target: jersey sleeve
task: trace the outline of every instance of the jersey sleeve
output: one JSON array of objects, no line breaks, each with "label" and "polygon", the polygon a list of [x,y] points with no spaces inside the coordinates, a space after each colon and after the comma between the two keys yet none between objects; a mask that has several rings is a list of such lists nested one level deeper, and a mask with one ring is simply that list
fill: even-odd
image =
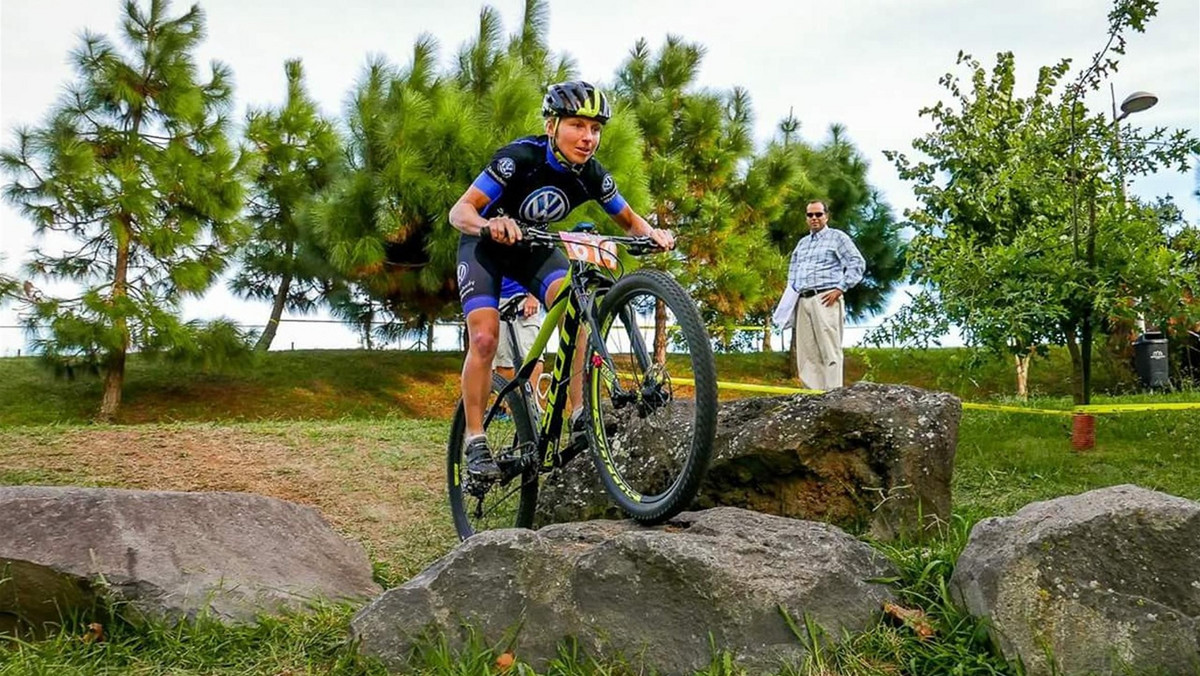
[{"label": "jersey sleeve", "polygon": [[502,194],[512,178],[517,174],[519,164],[524,161],[527,154],[511,144],[499,149],[489,163],[471,185],[487,195],[491,202],[495,202]]},{"label": "jersey sleeve", "polygon": [[588,173],[590,181],[589,192],[592,196],[603,208],[610,215],[615,215],[619,213],[626,207],[627,203],[618,190],[615,179],[609,172],[596,162],[594,171]]}]

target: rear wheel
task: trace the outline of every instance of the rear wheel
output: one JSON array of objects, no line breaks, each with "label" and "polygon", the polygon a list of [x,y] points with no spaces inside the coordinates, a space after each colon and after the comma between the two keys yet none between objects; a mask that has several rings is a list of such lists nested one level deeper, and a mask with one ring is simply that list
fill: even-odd
[{"label": "rear wheel", "polygon": [[[447,450],[447,476],[449,500],[455,528],[460,539],[465,540],[477,532],[494,529],[515,527],[528,528],[532,526],[538,491],[538,463],[534,458],[536,451],[536,435],[529,412],[520,393],[515,390],[505,396],[502,412],[485,423],[485,432],[492,455],[504,471],[504,479],[492,482],[473,479],[467,472],[464,452],[466,425],[464,408],[460,399],[453,420]],[[485,412],[490,411],[507,381],[494,373],[492,385]]]},{"label": "rear wheel", "polygon": [[598,364],[595,356],[590,357],[584,391],[586,408],[590,413],[588,436],[596,467],[606,489],[614,501],[635,520],[647,523],[663,522],[688,507],[694,499],[708,467],[712,452],[717,404],[716,374],[710,341],[693,301],[672,277],[659,271],[641,270],[619,279],[603,298],[597,316],[614,369]]}]

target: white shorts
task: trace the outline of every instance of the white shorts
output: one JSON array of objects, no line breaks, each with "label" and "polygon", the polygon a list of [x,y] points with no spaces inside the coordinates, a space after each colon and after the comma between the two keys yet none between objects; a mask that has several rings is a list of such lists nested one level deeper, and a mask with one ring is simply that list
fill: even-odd
[{"label": "white shorts", "polygon": [[[510,324],[515,327],[518,346],[522,360],[538,335],[543,319],[540,312],[528,317],[519,317]],[[502,321],[500,327],[499,340],[492,367],[517,368],[520,364],[514,364],[518,355],[513,355],[510,343],[508,323]],[[509,299],[505,298],[500,301],[501,307]]]}]

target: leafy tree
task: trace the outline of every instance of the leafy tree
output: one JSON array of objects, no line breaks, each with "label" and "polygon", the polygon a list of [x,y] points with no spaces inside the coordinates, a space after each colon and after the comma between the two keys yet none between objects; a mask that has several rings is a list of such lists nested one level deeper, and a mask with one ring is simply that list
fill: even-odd
[{"label": "leafy tree", "polygon": [[[704,53],[703,47],[671,35],[656,55],[645,40],[638,41],[619,73],[615,90],[625,107],[633,112],[644,140],[644,158],[652,203],[647,215],[652,224],[678,232],[679,254],[667,265],[691,292],[707,322],[716,329],[724,347],[731,347],[734,326],[767,302],[762,280],[781,265],[766,245],[765,226],[785,182],[792,177],[792,168],[771,155],[755,162],[752,133],[753,117],[749,95],[738,87],[726,93],[698,89],[696,79]],[[665,332],[661,315],[655,344],[659,352],[665,350]]]},{"label": "leafy tree", "polygon": [[[202,80],[193,55],[204,35],[204,16],[197,5],[179,16],[170,16],[166,0],[150,0],[147,6],[126,2],[122,30],[125,53],[104,37],[87,31],[73,56],[77,77],[42,127],[18,130],[15,148],[0,155],[0,162],[12,179],[4,193],[32,221],[38,234],[59,233],[79,245],[59,255],[40,251],[27,266],[34,275],[76,282],[83,287],[77,295],[30,300],[27,316],[32,330],[48,324],[47,336],[35,341],[44,358],[57,363],[79,361],[104,369],[105,383],[98,419],[111,420],[118,411],[129,349],[197,354],[201,326],[180,322],[178,305],[184,296],[202,294],[223,270],[228,249],[241,234],[236,217],[243,203],[237,156],[227,139],[227,113],[233,90],[228,67],[214,62],[207,80]],[[222,340],[221,349],[236,349],[238,341]],[[229,339],[230,334],[218,326],[215,331]]]},{"label": "leafy tree", "polygon": [[278,110],[248,112],[245,134],[253,161],[249,202],[249,221],[255,230],[238,251],[242,268],[231,281],[232,290],[243,298],[272,301],[269,319],[254,348],[260,351],[269,349],[284,310],[303,313],[311,312],[331,286],[332,270],[315,244],[302,218],[303,211],[316,195],[332,183],[340,168],[343,154],[340,141],[330,122],[322,119],[316,105],[304,91],[302,62],[294,60],[286,62],[287,100]]},{"label": "leafy tree", "polygon": [[1122,53],[1125,30],[1142,30],[1156,3],[1145,0],[1121,0],[1111,13],[1109,44],[1072,85],[1060,86],[1069,69],[1069,59],[1041,69],[1032,95],[1017,97],[1013,54],[1002,52],[990,74],[971,56],[960,54],[958,63],[968,68],[968,87],[951,73],[940,80],[955,100],[921,110],[935,122],[935,130],[912,143],[929,161],[915,161],[896,151],[888,154],[904,179],[913,180],[921,208],[909,214],[917,234],[910,245],[910,263],[915,279],[927,286],[916,304],[875,338],[911,338],[948,323],[959,325],[966,343],[1017,356],[1018,369],[1031,352],[1046,344],[1067,345],[1075,370],[1076,402],[1089,402],[1091,347],[1094,332],[1107,318],[1133,315],[1148,297],[1178,296],[1186,279],[1168,246],[1161,210],[1123,197],[1123,175],[1153,172],[1160,167],[1186,168],[1188,152],[1195,152],[1197,142],[1182,131],[1136,132],[1118,142],[1105,115],[1087,115],[1078,100],[1085,88],[1097,88],[1104,73],[1117,64],[1106,52]]}]

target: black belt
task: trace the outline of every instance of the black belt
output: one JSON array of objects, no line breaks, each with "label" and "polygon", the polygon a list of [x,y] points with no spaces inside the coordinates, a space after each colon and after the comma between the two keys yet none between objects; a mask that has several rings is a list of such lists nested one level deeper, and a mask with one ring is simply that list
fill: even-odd
[{"label": "black belt", "polygon": [[838,287],[828,287],[830,288],[816,289],[807,289],[799,291],[798,294],[799,298],[809,298],[818,294],[823,294],[833,290]]}]

